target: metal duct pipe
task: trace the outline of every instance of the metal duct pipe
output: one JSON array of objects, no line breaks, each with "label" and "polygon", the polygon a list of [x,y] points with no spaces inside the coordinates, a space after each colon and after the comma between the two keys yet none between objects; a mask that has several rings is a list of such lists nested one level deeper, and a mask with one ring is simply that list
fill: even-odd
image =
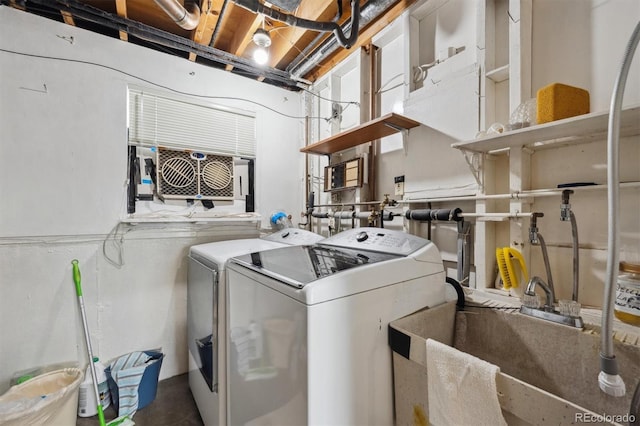
[{"label": "metal duct pipe", "polygon": [[[321,44],[311,56],[305,48],[292,62],[293,65],[288,66],[286,70],[292,75],[300,78],[327,56],[333,53],[340,47],[335,37],[331,37]],[[387,9],[397,2],[397,0],[382,0],[380,1],[370,1],[365,4],[360,11],[359,26],[363,28]],[[347,33],[351,28],[351,21],[342,26],[342,32]],[[309,45],[314,46],[320,36]],[[358,31],[352,31],[351,36],[354,33],[358,34]]]},{"label": "metal duct pipe", "polygon": [[[291,26],[299,27],[311,30],[325,32],[333,32],[340,45],[348,49],[356,42],[358,36],[360,13],[360,6],[358,0],[351,0],[351,19],[348,26],[351,30],[349,37],[344,36],[348,29],[344,29],[335,22],[314,21],[297,17],[293,15],[281,12],[261,4],[258,0],[233,0],[236,4],[247,9],[252,12],[262,14],[278,21],[283,22]],[[339,13],[339,17],[342,13],[342,5],[338,1]]]},{"label": "metal duct pipe", "polygon": [[454,221],[459,222],[464,220],[462,214],[461,216],[462,211],[459,207],[454,209],[434,209],[412,210],[407,210],[405,214],[406,219],[412,220],[423,221]]},{"label": "metal duct pipe", "polygon": [[157,5],[170,17],[174,20],[174,22],[182,28],[187,30],[191,30],[197,27],[200,19],[200,11],[197,5],[193,3],[192,11],[190,12],[176,0],[154,0]]}]

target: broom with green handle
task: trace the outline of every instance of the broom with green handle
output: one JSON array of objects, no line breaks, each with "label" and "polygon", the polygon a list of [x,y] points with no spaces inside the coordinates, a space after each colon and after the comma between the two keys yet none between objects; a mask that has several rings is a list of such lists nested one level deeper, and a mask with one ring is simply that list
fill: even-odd
[{"label": "broom with green handle", "polygon": [[88,356],[93,383],[94,392],[97,403],[97,410],[100,426],[106,426],[103,410],[99,394],[95,365],[93,361],[93,354],[87,322],[85,308],[83,298],[81,282],[81,275],[77,259],[72,260],[73,270],[73,280],[75,284],[76,292],[78,299],[81,313]]}]

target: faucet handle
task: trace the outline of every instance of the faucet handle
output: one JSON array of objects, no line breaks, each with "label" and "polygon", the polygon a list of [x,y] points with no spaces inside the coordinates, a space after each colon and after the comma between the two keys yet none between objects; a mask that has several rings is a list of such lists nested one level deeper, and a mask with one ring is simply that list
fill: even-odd
[{"label": "faucet handle", "polygon": [[576,301],[562,299],[558,301],[559,309],[561,314],[570,316],[575,317],[580,317],[581,304]]},{"label": "faucet handle", "polygon": [[541,303],[540,298],[537,294],[532,294],[524,293],[523,296],[522,302],[524,306],[535,309],[539,309],[541,307]]}]

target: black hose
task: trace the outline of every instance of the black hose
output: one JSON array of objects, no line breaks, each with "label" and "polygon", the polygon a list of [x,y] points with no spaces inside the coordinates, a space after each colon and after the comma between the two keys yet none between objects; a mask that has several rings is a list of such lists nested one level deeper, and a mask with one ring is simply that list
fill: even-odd
[{"label": "black hose", "polygon": [[[290,26],[298,27],[321,32],[333,32],[339,44],[343,47],[348,49],[356,43],[359,32],[360,6],[359,1],[351,0],[351,30],[348,38],[344,33],[342,28],[336,21],[315,21],[297,17],[294,15],[282,12],[271,8],[255,0],[233,0],[236,4],[254,13],[262,14],[277,21],[283,22]],[[340,14],[342,12],[340,6]]]},{"label": "black hose", "polygon": [[463,289],[460,283],[456,280],[450,277],[446,277],[446,282],[451,285],[453,286],[456,291],[457,295],[457,301],[456,305],[458,309],[459,310],[460,310],[464,309],[465,305],[465,297]]}]

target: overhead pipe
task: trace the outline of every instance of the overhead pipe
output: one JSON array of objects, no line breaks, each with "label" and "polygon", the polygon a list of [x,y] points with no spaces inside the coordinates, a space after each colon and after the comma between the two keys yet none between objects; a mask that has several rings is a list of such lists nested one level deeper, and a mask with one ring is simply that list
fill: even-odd
[{"label": "overhead pipe", "polygon": [[185,7],[180,4],[177,0],[154,0],[157,5],[170,17],[172,18],[177,25],[184,29],[189,30],[195,29],[198,26],[200,17],[200,10],[196,4],[192,4],[193,6],[191,11],[187,11]]},{"label": "overhead pipe", "polygon": [[[342,27],[335,21],[315,21],[297,17],[268,7],[256,0],[233,0],[236,4],[254,13],[259,13],[277,21],[285,23],[290,26],[304,28],[310,30],[324,32],[333,32],[335,37],[342,47],[349,48],[357,41],[359,28],[360,6],[358,0],[351,0],[351,16],[349,28],[351,28],[350,35],[346,37]],[[339,15],[338,18],[342,15],[342,3],[338,0]]]},{"label": "overhead pipe", "polygon": [[[318,36],[312,43],[310,43],[308,48],[303,50],[286,69],[290,74],[299,78],[305,75],[308,71],[334,52],[340,47],[339,42],[335,37],[331,37],[325,41],[310,54],[311,50],[315,47],[322,37]],[[382,0],[380,1],[370,1],[365,4],[360,11],[359,22],[359,26],[363,28],[394,4],[398,0]],[[356,34],[356,40],[358,31],[351,30],[351,22],[349,22],[342,26],[342,32],[351,31],[351,35]]]}]

